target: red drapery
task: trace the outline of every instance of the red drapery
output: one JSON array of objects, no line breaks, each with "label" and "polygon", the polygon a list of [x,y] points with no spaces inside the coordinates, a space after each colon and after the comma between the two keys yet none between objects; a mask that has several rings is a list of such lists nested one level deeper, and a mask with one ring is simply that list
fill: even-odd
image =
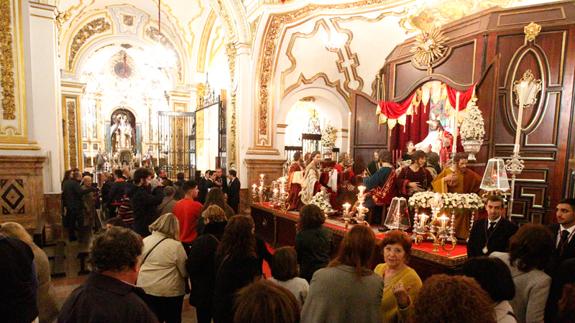
[{"label": "red drapery", "polygon": [[401,160],[401,157],[405,150],[407,142],[411,140],[415,143],[422,141],[428,134],[429,130],[429,126],[427,122],[429,119],[429,101],[426,107],[422,102],[420,102],[418,106],[414,108],[414,113],[407,116],[405,126],[397,126],[392,129],[391,134],[391,141],[390,150],[395,158]]},{"label": "red drapery", "polygon": [[[419,100],[413,100],[418,93],[416,89],[406,100],[401,102],[385,101],[381,101],[378,106],[378,112],[385,116],[385,120],[389,123],[389,119],[396,120],[405,117],[405,124],[394,128],[395,122],[391,125],[391,143],[389,149],[393,153],[394,159],[400,158],[405,151],[406,145],[409,140],[415,143],[422,141],[427,135],[429,131],[429,127],[427,123],[429,119],[429,102],[425,104]],[[459,91],[459,111],[465,110],[469,101],[473,98],[475,86],[475,84],[464,91]],[[454,109],[457,107],[457,90],[444,83],[449,103]],[[457,142],[457,151],[463,151],[459,136]],[[415,107],[414,102],[419,104]],[[408,111],[411,106],[412,111]]]},{"label": "red drapery", "polygon": [[397,119],[406,113],[409,108],[416,93],[414,93],[407,98],[407,99],[402,102],[397,103],[392,101],[380,101],[379,106],[380,112],[384,115],[389,119]]},{"label": "red drapery", "polygon": [[[460,95],[459,98],[459,111],[465,110],[466,106],[473,96],[474,91],[475,87],[475,84],[468,89],[464,91],[463,92],[459,91]],[[456,109],[457,105],[456,104],[457,90],[448,86],[449,85],[445,85],[449,102],[453,109]]]}]

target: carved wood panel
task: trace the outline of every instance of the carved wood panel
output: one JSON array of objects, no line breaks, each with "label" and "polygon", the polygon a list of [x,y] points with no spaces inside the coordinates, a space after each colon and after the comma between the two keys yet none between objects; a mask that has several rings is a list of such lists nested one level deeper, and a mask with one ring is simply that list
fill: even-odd
[{"label": "carved wood panel", "polygon": [[[443,31],[449,39],[447,45],[451,47],[448,57],[430,75],[411,66],[409,52],[414,40],[410,39],[396,47],[388,57],[385,65],[382,69],[386,83],[384,99],[397,101],[402,99],[419,84],[432,79],[440,80],[461,87],[468,82],[478,82],[476,89],[479,107],[485,118],[486,136],[474,168],[480,170],[490,157],[508,158],[512,155],[518,111],[513,92],[513,82],[521,78],[529,68],[537,79],[542,79],[542,89],[534,106],[525,110],[522,122],[524,130],[520,142],[520,154],[525,163],[525,170],[518,176],[513,212],[519,222],[550,222],[554,220],[554,208],[560,199],[575,193],[575,139],[575,128],[573,104],[575,69],[575,2],[560,2],[523,8],[489,10],[448,25]],[[384,144],[376,145],[373,138],[374,132],[370,130],[352,140],[352,151],[363,158],[369,157],[374,147],[384,147]],[[543,27],[533,43],[526,43],[523,28],[533,20]],[[358,123],[354,113],[352,134],[369,128],[364,121]],[[377,126],[377,117],[372,113],[370,123]],[[480,27],[464,33],[471,25]],[[357,112],[357,117],[365,117]],[[356,103],[354,109],[361,105]]]},{"label": "carved wood panel", "polygon": [[374,151],[388,148],[388,129],[386,125],[379,125],[377,121],[376,110],[377,104],[370,98],[361,93],[354,92],[352,102],[352,118],[353,122],[351,135],[352,151],[354,162],[354,170],[358,175],[363,171],[369,162]]}]

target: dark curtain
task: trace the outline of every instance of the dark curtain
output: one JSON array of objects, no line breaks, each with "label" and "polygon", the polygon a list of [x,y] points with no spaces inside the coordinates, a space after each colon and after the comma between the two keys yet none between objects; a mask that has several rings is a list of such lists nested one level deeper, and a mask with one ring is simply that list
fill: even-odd
[{"label": "dark curtain", "polygon": [[393,154],[395,161],[405,153],[406,149],[406,143],[410,140],[417,143],[423,140],[427,135],[429,131],[429,125],[427,122],[429,119],[429,101],[427,106],[420,102],[419,106],[415,108],[412,115],[406,116],[406,122],[405,126],[398,124],[391,130],[391,140],[390,149]]}]

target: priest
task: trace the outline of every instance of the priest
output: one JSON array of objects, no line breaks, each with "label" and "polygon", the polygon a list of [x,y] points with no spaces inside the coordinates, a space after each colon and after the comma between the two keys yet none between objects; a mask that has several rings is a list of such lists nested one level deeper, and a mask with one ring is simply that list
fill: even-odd
[{"label": "priest", "polygon": [[[468,157],[466,153],[458,153],[454,156],[452,165],[450,167],[446,167],[435,179],[432,183],[433,189],[435,192],[442,193],[458,193],[463,194],[476,193],[480,192],[481,176],[472,170],[467,168],[468,161]],[[457,216],[455,220],[455,229],[457,238],[466,239],[468,238],[470,228],[468,226],[470,221],[471,213],[466,210]]]}]

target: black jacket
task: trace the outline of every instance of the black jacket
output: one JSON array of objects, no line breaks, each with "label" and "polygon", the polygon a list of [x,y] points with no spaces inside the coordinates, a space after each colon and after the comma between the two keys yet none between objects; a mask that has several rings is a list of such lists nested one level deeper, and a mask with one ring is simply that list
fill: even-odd
[{"label": "black jacket", "polygon": [[237,205],[239,205],[240,201],[240,189],[241,185],[239,180],[240,179],[236,178],[231,182],[230,183],[227,191],[228,197],[228,204],[235,210],[237,209]]},{"label": "black jacket", "polygon": [[211,222],[206,225],[204,229],[204,233],[194,240],[191,244],[186,264],[192,287],[189,299],[190,304],[196,307],[203,308],[211,308],[212,304],[212,296],[214,292],[215,276],[215,257],[218,245],[227,222]]},{"label": "black jacket", "polygon": [[79,182],[72,179],[68,179],[63,182],[62,197],[63,201],[66,208],[76,210],[81,210],[83,207],[83,201],[82,199],[83,195],[88,194],[94,190],[82,190]]},{"label": "black jacket", "polygon": [[553,254],[553,261],[554,265],[557,265],[566,259],[575,258],[575,237],[572,237],[570,241],[568,242],[567,246],[565,246],[562,254],[559,254],[559,250],[557,249],[558,239],[558,232],[560,229],[560,224],[551,224],[549,227],[553,235],[554,243],[555,248]]},{"label": "black jacket", "polygon": [[[474,257],[488,255],[494,251],[507,252],[508,250],[508,243],[511,236],[514,235],[518,228],[515,224],[506,219],[501,218],[495,227],[493,232],[490,237],[487,231],[489,223],[488,219],[482,219],[475,222],[471,230],[467,246],[467,253],[468,257]],[[488,252],[485,255],[482,250],[487,243]],[[488,242],[486,241],[489,236],[489,240]]]},{"label": "black jacket", "polygon": [[163,201],[163,195],[161,190],[159,190],[157,195],[150,194],[148,187],[139,186],[135,186],[130,194],[130,198],[132,206],[134,221],[134,231],[144,237],[150,235],[148,227],[157,217],[157,206]]},{"label": "black jacket", "polygon": [[30,247],[20,240],[6,237],[0,234],[0,320],[3,322],[30,322],[36,318],[39,313],[36,301],[36,294],[38,285],[34,268],[33,263],[34,256]]},{"label": "black jacket", "polygon": [[320,228],[303,230],[297,233],[295,241],[295,248],[297,252],[298,259],[298,263],[300,266],[300,276],[310,282],[314,272],[328,265],[332,247],[332,233],[327,229],[322,227]]},{"label": "black jacket", "polygon": [[144,291],[141,289],[123,282],[114,278],[94,272],[88,278],[85,283],[72,292],[63,306],[57,322],[66,323],[111,323],[132,322],[153,323],[158,322],[156,317],[143,300]]}]

